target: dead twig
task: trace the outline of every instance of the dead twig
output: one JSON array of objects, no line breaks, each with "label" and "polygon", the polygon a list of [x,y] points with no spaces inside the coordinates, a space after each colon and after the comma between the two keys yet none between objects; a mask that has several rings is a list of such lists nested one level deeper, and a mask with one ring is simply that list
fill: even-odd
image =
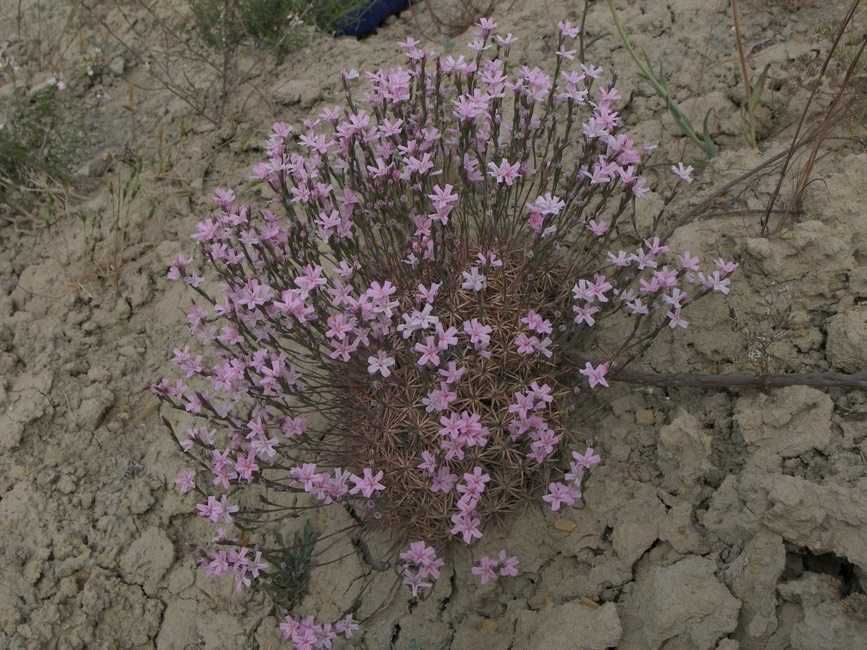
[{"label": "dead twig", "polygon": [[[822,65],[817,82],[810,94],[801,115],[779,175],[777,184],[768,202],[765,214],[762,219],[761,230],[763,236],[767,236],[770,232],[769,223],[775,204],[778,199],[789,168],[797,150],[799,149],[800,137],[812,104],[818,92],[826,72],[834,54],[848,26],[852,22],[861,0],[853,0],[838,30],[834,41]],[[831,125],[831,118],[835,107],[839,105],[839,101],[850,77],[851,71],[843,81],[834,100],[827,111],[823,120],[814,131],[814,138],[816,142],[816,152],[827,135]],[[803,171],[807,173],[806,179],[803,173],[799,179],[798,189],[795,193],[795,200],[800,198],[815,160],[815,156],[811,156],[811,160]],[[863,42],[861,49],[850,67],[850,72],[858,60],[864,48]]]},{"label": "dead twig", "polygon": [[839,387],[857,388],[867,390],[867,369],[851,374],[830,371],[824,372],[767,374],[745,373],[710,374],[690,373],[658,373],[627,369],[613,370],[609,378],[617,381],[648,386],[667,387],[740,387],[765,389],[775,387],[794,386],[798,385],[824,388]]}]

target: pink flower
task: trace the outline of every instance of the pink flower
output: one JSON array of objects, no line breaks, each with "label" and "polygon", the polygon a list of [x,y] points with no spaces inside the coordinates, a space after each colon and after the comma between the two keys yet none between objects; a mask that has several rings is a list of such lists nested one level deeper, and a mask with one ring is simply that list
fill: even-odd
[{"label": "pink flower", "polygon": [[423,451],[422,456],[423,462],[416,466],[417,468],[422,470],[430,474],[434,474],[436,471],[436,461],[434,455],[427,451]]},{"label": "pink flower", "polygon": [[543,496],[542,500],[550,504],[552,511],[557,512],[563,505],[571,507],[580,496],[580,492],[576,487],[557,482],[553,482],[548,485],[549,493]]},{"label": "pink flower", "polygon": [[587,470],[591,469],[595,465],[601,462],[601,457],[595,453],[593,447],[587,447],[583,455],[573,451],[572,454],[573,459],[583,468]]},{"label": "pink flower", "polygon": [[342,634],[347,639],[352,638],[353,633],[359,629],[359,625],[355,623],[351,614],[349,614],[335,624],[334,629],[338,634]]},{"label": "pink flower", "polygon": [[593,315],[599,311],[599,308],[593,306],[589,306],[580,307],[576,305],[573,307],[573,311],[576,315],[573,320],[577,324],[585,323],[589,326],[593,326],[596,322]]},{"label": "pink flower", "polygon": [[547,383],[539,385],[537,381],[532,381],[530,387],[530,391],[534,399],[537,400],[534,410],[538,410],[548,404],[552,403],[554,398],[551,394],[551,388]]},{"label": "pink flower", "polygon": [[438,370],[438,374],[444,377],[447,384],[453,384],[460,380],[466,371],[465,367],[458,368],[455,361],[449,361],[447,367],[448,368]]},{"label": "pink flower", "polygon": [[429,363],[434,366],[438,366],[440,362],[438,354],[440,350],[439,346],[434,336],[426,336],[424,343],[416,343],[414,347],[415,351],[420,353],[421,355],[417,363],[419,366],[423,366]]},{"label": "pink flower", "polygon": [[399,556],[401,560],[411,565],[418,566],[424,566],[429,565],[432,561],[436,559],[436,552],[434,548],[429,546],[423,541],[411,542],[409,551],[401,552]]},{"label": "pink flower", "polygon": [[496,570],[498,562],[489,558],[487,555],[480,558],[478,565],[471,568],[471,572],[475,575],[479,577],[482,585],[486,585],[489,581],[497,579],[497,575]]},{"label": "pink flower", "polygon": [[485,484],[489,482],[491,478],[488,474],[484,473],[480,467],[476,466],[472,473],[465,473],[463,476],[465,483],[457,486],[457,492],[464,494],[468,494],[476,496],[481,495],[485,488]]},{"label": "pink flower", "polygon": [[528,218],[528,224],[533,231],[536,232],[540,231],[544,221],[543,217],[540,213],[532,212]]},{"label": "pink flower", "polygon": [[533,410],[535,403],[532,393],[524,393],[516,392],[514,395],[516,401],[508,406],[508,413],[517,413],[522,418],[526,418],[529,411]]},{"label": "pink flower", "polygon": [[713,273],[705,277],[703,274],[699,273],[699,280],[704,287],[724,294],[729,294],[731,279],[721,277],[720,271],[714,271]]},{"label": "pink flower", "polygon": [[571,61],[574,60],[575,55],[578,50],[568,50],[563,46],[561,46],[556,53],[557,56],[563,59]]},{"label": "pink flower", "polygon": [[594,368],[590,362],[586,362],[585,368],[579,371],[579,373],[587,377],[591,388],[595,388],[598,384],[608,389],[609,385],[605,378],[608,371],[608,364],[604,363]]},{"label": "pink flower", "polygon": [[428,196],[431,200],[437,209],[450,209],[453,204],[458,201],[458,195],[452,192],[454,186],[447,184],[442,188],[438,185],[434,186],[433,190],[434,194]]},{"label": "pink flower", "polygon": [[175,482],[179,487],[181,494],[185,494],[195,488],[195,479],[196,471],[194,470],[185,468],[181,470]]},{"label": "pink flower", "polygon": [[217,205],[225,209],[232,203],[235,201],[235,195],[232,190],[224,187],[219,187],[215,189],[214,194],[213,202]]},{"label": "pink flower", "polygon": [[490,335],[493,331],[493,327],[480,323],[476,318],[463,322],[463,330],[470,338],[472,344],[479,348],[485,348],[490,342]]},{"label": "pink flower", "polygon": [[480,539],[482,535],[478,528],[481,522],[477,517],[469,516],[461,513],[451,517],[451,522],[456,525],[450,531],[452,535],[462,535],[462,541],[466,544],[470,544],[473,539]]},{"label": "pink flower", "polygon": [[543,196],[537,197],[533,203],[528,206],[532,211],[541,215],[557,215],[565,206],[565,202],[548,192]]},{"label": "pink flower", "polygon": [[527,315],[520,320],[520,322],[526,325],[531,330],[541,334],[551,334],[553,330],[550,321],[542,318],[536,311],[532,309],[528,311]]},{"label": "pink flower", "polygon": [[349,479],[356,485],[348,491],[351,496],[361,492],[364,498],[370,498],[375,491],[381,491],[385,490],[385,486],[378,482],[384,477],[383,471],[379,471],[375,476],[370,468],[363,468],[363,477],[359,477],[353,474],[349,475]]},{"label": "pink flower", "polygon": [[507,556],[506,550],[502,549],[499,551],[498,562],[500,569],[500,576],[517,576],[518,574],[517,568],[519,563],[517,556]]},{"label": "pink flower", "polygon": [[511,164],[503,157],[499,166],[492,163],[487,164],[489,171],[488,175],[496,178],[496,183],[505,183],[509,186],[513,185],[516,178],[520,177],[520,163]]},{"label": "pink flower", "polygon": [[419,589],[430,589],[433,583],[425,582],[420,573],[414,573],[408,569],[404,570],[403,584],[409,586],[412,594],[412,598],[417,598]]},{"label": "pink flower", "polygon": [[681,317],[681,309],[679,308],[667,311],[667,316],[670,320],[669,323],[669,327],[672,329],[676,329],[678,327],[685,329],[687,328],[689,323]]},{"label": "pink flower", "polygon": [[609,223],[603,220],[598,221],[591,219],[588,223],[588,227],[593,234],[598,238],[604,236],[608,231],[610,227]]},{"label": "pink flower", "polygon": [[450,473],[447,467],[441,467],[437,472],[431,485],[430,490],[431,492],[436,493],[440,492],[446,494],[452,491],[453,488],[458,479],[457,475]]},{"label": "pink flower", "polygon": [[433,303],[440,287],[442,283],[431,283],[430,288],[426,288],[423,284],[419,284],[417,288],[419,292],[415,295],[419,300],[423,300],[428,303]]},{"label": "pink flower", "polygon": [[304,434],[307,427],[307,421],[306,417],[300,416],[301,417],[286,418],[283,423],[281,430],[287,438],[295,438]]},{"label": "pink flower", "polygon": [[572,26],[571,22],[568,20],[558,21],[558,28],[561,35],[565,38],[575,38],[579,35],[580,31],[580,27],[576,26]]},{"label": "pink flower", "polygon": [[469,272],[463,272],[460,274],[464,277],[464,281],[461,286],[462,289],[471,290],[477,292],[487,287],[486,276],[478,272],[478,267],[473,266]]},{"label": "pink flower", "polygon": [[684,169],[683,163],[679,162],[676,166],[671,166],[671,171],[683,181],[689,184],[693,182],[692,174],[694,170],[692,166],[688,166]]},{"label": "pink flower", "polygon": [[739,264],[733,261],[726,261],[721,257],[713,261],[718,271],[723,275],[727,275],[732,273],[738,268]]},{"label": "pink flower", "polygon": [[384,350],[378,351],[376,356],[368,356],[368,372],[372,375],[378,372],[384,377],[388,377],[392,374],[390,368],[395,365],[395,359],[387,354]]},{"label": "pink flower", "polygon": [[495,30],[497,26],[492,18],[481,17],[477,25],[484,37],[486,36]]},{"label": "pink flower", "polygon": [[514,343],[519,353],[525,355],[530,355],[535,351],[539,341],[537,337],[530,337],[521,331],[515,338]]}]

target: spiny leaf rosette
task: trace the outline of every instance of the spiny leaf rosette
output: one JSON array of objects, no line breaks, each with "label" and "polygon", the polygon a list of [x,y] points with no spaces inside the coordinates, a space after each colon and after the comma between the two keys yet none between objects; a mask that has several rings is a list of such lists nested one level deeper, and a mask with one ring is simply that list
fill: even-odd
[{"label": "spiny leaf rosette", "polygon": [[[555,511],[579,501],[584,474],[601,458],[589,447],[577,452],[573,419],[578,401],[594,389],[608,387],[606,375],[638,357],[660,330],[688,327],[681,309],[712,291],[727,293],[735,263],[717,260],[715,271],[701,273],[698,258],[685,251],[675,256],[654,232],[665,209],[656,216],[648,233],[638,233],[632,207],[649,190],[641,172],[651,147],[635,148],[630,136],[618,132],[617,90],[601,81],[602,69],[573,63],[576,28],[562,22],[553,73],[508,64],[512,36],[494,36],[494,22],[482,19],[469,56],[438,58],[410,39],[403,43],[409,67],[342,74],[346,105],[323,110],[299,130],[278,122],[267,144],[268,160],[253,167],[254,178],[270,186],[274,196],[262,210],[239,204],[229,189],[216,190],[216,211],[196,227],[201,256],[220,279],[218,296],[207,291],[190,258],[179,257],[168,274],[189,284],[202,297],[189,311],[190,331],[211,350],[206,359],[184,347],[173,358],[186,378],[151,388],[166,404],[204,420],[175,439],[204,475],[185,469],[177,481],[182,490],[200,493],[199,515],[249,530],[292,510],[237,506],[243,490],[252,484],[265,493],[305,492],[311,502],[351,509],[362,537],[374,534],[393,540],[403,578],[414,597],[433,586],[449,546],[472,543],[503,518],[540,498]],[[240,586],[268,577],[270,550],[250,545],[249,537],[220,533],[202,561],[210,574],[233,574]],[[282,631],[299,647],[323,645],[337,633],[352,634],[351,617],[333,625],[288,617]],[[472,570],[483,582],[516,573],[518,560],[504,551],[496,558],[483,557]],[[608,319],[605,330],[624,332],[616,346],[595,342],[594,335]],[[678,165],[666,207],[693,170]]]}]

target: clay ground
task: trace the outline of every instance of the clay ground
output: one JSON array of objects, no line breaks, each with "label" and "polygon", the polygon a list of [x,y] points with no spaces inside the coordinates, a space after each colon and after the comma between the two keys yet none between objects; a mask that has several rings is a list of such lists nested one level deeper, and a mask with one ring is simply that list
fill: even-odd
[{"label": "clay ground", "polygon": [[[0,648],[42,650],[56,648],[276,648],[282,646],[273,609],[264,597],[233,593],[231,584],[211,581],[195,568],[193,546],[211,536],[210,526],[195,517],[193,497],[180,497],[173,480],[185,464],[156,417],[156,405],[144,388],[166,374],[171,349],[188,337],[183,313],[191,295],[164,277],[171,259],[187,249],[194,224],[206,215],[214,186],[243,186],[272,121],[294,122],[340,100],[339,69],[398,65],[397,41],[424,34],[438,51],[462,52],[470,33],[445,37],[419,8],[405,13],[365,40],[317,38],[278,65],[266,58],[252,98],[216,129],[170,93],[129,89],[148,82],[147,71],[94,23],[85,19],[63,53],[70,71],[95,42],[109,54],[94,126],[96,143],[76,171],[73,197],[50,229],[43,226],[45,206],[30,220],[0,221]],[[400,597],[368,624],[352,646],[372,650],[426,648],[829,649],[867,648],[867,400],[862,392],[794,387],[771,391],[643,390],[619,386],[608,394],[610,406],[583,435],[595,439],[606,461],[591,477],[583,506],[559,515],[533,507],[508,530],[508,547],[522,559],[520,576],[481,588],[460,554],[428,599],[415,605]],[[753,369],[759,359],[754,333],[770,327],[784,310],[771,360],[774,371],[855,370],[867,366],[867,222],[863,130],[855,123],[816,168],[800,214],[781,232],[762,238],[755,215],[706,217],[677,230],[675,245],[741,261],[731,295],[705,301],[684,334],[660,337],[643,364],[652,370],[711,372]],[[802,83],[826,53],[845,2],[741,2],[744,38],[753,75],[770,63],[769,84],[758,112],[760,149],[749,147],[742,136],[742,96],[729,4],[721,0],[620,1],[633,43],[666,68],[675,97],[697,123],[712,108],[709,127],[721,150],[674,211],[687,209],[703,195],[783,149],[808,92]],[[698,160],[702,154],[682,138],[660,100],[653,96],[614,35],[594,43],[587,58],[619,73],[625,120],[637,139],[657,140],[669,160]],[[531,65],[550,63],[557,19],[579,19],[580,2],[521,0],[500,3],[493,13],[502,31],[516,34],[515,60]],[[372,570],[358,557],[314,571],[300,611],[334,617],[356,596]],[[129,177],[129,158],[142,158],[142,190],[113,230],[109,180]],[[776,179],[770,175],[753,182],[722,206],[750,210],[765,206]],[[72,2],[41,3],[43,31],[61,41]],[[605,2],[595,2],[586,27],[593,34],[614,30]],[[16,38],[13,0],[1,0],[0,41]],[[132,40],[109,2],[97,14]],[[375,582],[360,614],[378,607],[385,590]],[[506,533],[486,539],[481,551],[502,547]],[[79,220],[79,214],[102,214],[101,226]]]}]

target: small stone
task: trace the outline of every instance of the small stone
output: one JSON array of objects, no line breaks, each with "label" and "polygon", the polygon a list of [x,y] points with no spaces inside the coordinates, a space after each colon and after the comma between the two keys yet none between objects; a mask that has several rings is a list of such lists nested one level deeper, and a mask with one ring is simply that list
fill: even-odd
[{"label": "small stone", "polygon": [[57,490],[66,495],[72,494],[76,489],[77,485],[74,478],[67,474],[62,476],[58,482],[56,486]]},{"label": "small stone", "polygon": [[573,521],[563,518],[559,518],[554,521],[553,527],[559,531],[568,533],[575,529],[576,525]]},{"label": "small stone", "polygon": [[654,411],[650,409],[642,409],[637,411],[635,416],[636,420],[636,424],[640,426],[651,426],[655,424],[656,420]]}]

